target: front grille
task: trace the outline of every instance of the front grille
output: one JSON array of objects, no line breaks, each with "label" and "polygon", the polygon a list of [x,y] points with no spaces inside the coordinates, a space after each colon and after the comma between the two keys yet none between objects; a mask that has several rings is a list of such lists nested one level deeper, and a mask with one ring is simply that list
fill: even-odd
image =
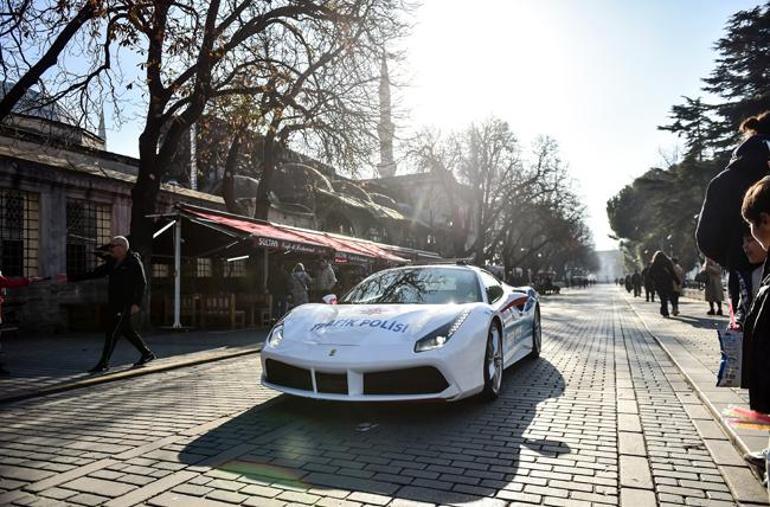
[{"label": "front grille", "polygon": [[311,374],[309,370],[300,368],[277,361],[271,359],[267,359],[265,364],[266,368],[266,376],[269,383],[286,387],[310,391],[313,390],[312,385]]},{"label": "front grille", "polygon": [[436,368],[425,366],[404,369],[369,373],[364,373],[364,394],[389,395],[416,394],[433,394],[443,392],[449,385],[445,378]]},{"label": "front grille", "polygon": [[337,374],[316,372],[316,383],[317,391],[323,393],[344,394],[348,394],[347,373]]}]

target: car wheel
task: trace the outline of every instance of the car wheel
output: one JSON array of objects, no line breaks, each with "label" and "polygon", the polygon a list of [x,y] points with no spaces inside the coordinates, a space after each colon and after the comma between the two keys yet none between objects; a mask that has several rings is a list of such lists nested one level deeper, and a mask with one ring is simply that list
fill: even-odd
[{"label": "car wheel", "polygon": [[482,393],[482,397],[487,400],[494,400],[499,396],[502,384],[503,368],[503,361],[502,338],[499,326],[494,321],[489,328],[484,359],[483,371],[484,387]]},{"label": "car wheel", "polygon": [[534,313],[532,329],[532,333],[533,347],[528,357],[534,359],[539,357],[540,355],[542,343],[542,332],[540,311],[539,306],[536,306]]}]

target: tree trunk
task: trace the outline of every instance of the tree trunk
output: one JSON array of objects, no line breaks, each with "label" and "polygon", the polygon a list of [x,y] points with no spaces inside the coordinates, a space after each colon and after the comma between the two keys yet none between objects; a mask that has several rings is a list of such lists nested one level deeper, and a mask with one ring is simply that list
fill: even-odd
[{"label": "tree trunk", "polygon": [[245,215],[245,210],[237,201],[235,195],[235,170],[237,163],[238,156],[240,155],[241,139],[241,135],[237,132],[229,148],[224,170],[222,186],[222,193],[226,208],[231,213]]},{"label": "tree trunk", "polygon": [[265,220],[269,220],[270,202],[269,196],[271,189],[273,176],[275,169],[277,159],[275,142],[273,136],[269,135],[265,138],[263,146],[262,169],[259,185],[257,191],[255,211],[255,218]]}]

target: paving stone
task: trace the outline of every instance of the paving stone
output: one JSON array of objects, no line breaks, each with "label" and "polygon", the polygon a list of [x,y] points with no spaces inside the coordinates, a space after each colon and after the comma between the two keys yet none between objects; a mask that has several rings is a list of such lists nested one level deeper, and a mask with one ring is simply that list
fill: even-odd
[{"label": "paving stone", "polygon": [[67,483],[62,484],[62,487],[81,492],[113,498],[123,495],[136,488],[128,484],[87,477],[83,477]]},{"label": "paving stone", "polygon": [[743,467],[721,466],[719,468],[721,473],[725,478],[728,486],[737,501],[749,503],[762,503],[767,502],[768,498],[767,490],[762,487],[748,468]]},{"label": "paving stone", "polygon": [[628,488],[621,488],[620,493],[620,507],[656,507],[658,504],[655,494],[653,491]]},{"label": "paving stone", "polygon": [[147,500],[147,504],[156,507],[231,507],[232,504],[220,502],[209,499],[202,499],[197,497],[185,495],[178,493],[168,492]]},{"label": "paving stone", "polygon": [[647,456],[647,451],[643,435],[639,433],[619,432],[618,437],[619,453],[622,454],[640,456]]},{"label": "paving stone", "polygon": [[620,455],[620,483],[622,487],[645,489],[653,489],[653,483],[649,465],[647,459],[643,457]]}]

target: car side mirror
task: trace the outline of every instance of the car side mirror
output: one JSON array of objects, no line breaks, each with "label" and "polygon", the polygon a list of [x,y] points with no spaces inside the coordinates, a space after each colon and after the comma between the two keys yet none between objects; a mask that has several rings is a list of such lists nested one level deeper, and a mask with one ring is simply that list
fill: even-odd
[{"label": "car side mirror", "polygon": [[337,296],[334,294],[329,294],[327,295],[322,297],[322,301],[326,304],[335,305],[337,304]]},{"label": "car side mirror", "polygon": [[500,299],[504,295],[504,291],[502,287],[498,285],[493,285],[487,288],[487,296],[489,303],[493,303]]}]

